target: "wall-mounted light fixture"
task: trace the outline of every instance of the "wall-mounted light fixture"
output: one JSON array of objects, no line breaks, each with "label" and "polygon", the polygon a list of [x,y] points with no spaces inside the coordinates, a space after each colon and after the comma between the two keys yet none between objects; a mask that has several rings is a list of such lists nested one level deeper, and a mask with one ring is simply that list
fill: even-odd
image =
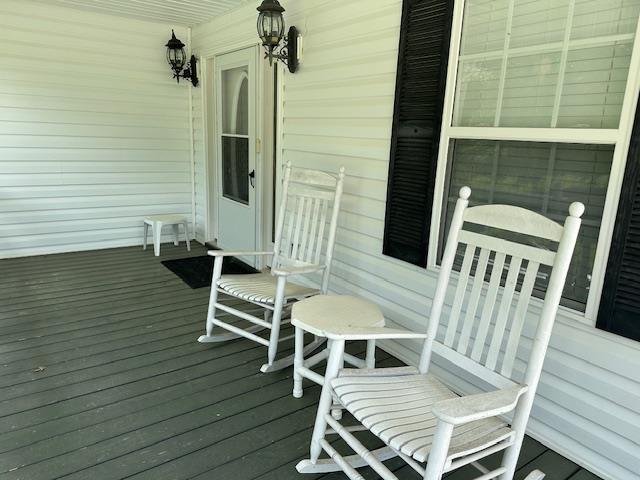
[{"label": "wall-mounted light fixture", "polygon": [[[299,61],[298,52],[299,45],[298,40],[298,32],[295,26],[290,27],[286,36],[284,35],[285,27],[283,13],[285,10],[280,4],[278,0],[264,0],[257,9],[259,13],[257,23],[258,34],[266,51],[265,58],[268,58],[271,65],[274,59],[279,60],[286,64],[290,72],[293,73],[297,70]],[[283,42],[280,47],[281,40]]]},{"label": "wall-mounted light fixture", "polygon": [[172,38],[166,43],[167,51],[167,60],[174,73],[173,78],[176,78],[177,82],[182,78],[190,80],[195,88],[199,83],[197,75],[197,62],[196,57],[192,55],[186,68],[184,68],[186,60],[186,54],[184,49],[185,45],[180,40],[176,38],[174,31],[172,29]]}]

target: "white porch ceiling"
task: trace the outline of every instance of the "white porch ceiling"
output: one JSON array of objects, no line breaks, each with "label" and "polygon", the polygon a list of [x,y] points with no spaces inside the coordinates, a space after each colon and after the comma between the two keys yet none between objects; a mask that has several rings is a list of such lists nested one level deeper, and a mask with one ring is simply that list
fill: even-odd
[{"label": "white porch ceiling", "polygon": [[165,23],[172,23],[187,26],[194,25],[211,19],[251,0],[44,0],[45,3],[114,15]]}]

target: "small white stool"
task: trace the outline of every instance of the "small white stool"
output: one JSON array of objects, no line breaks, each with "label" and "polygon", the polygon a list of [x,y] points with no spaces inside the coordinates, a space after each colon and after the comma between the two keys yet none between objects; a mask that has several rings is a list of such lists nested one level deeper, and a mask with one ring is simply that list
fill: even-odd
[{"label": "small white stool", "polygon": [[[303,356],[304,344],[304,332],[311,333],[317,337],[326,337],[326,330],[335,331],[345,327],[350,328],[355,327],[359,328],[384,327],[385,321],[382,313],[378,306],[362,299],[350,296],[326,295],[319,295],[297,302],[292,306],[291,323],[295,328],[294,384],[293,396],[299,398],[303,396],[302,381],[304,377],[323,386],[325,377],[309,369],[328,357],[329,347],[305,360]],[[358,368],[375,368],[375,340],[368,340],[365,360],[361,359],[347,353],[343,354],[342,363],[346,362]]]},{"label": "small white stool", "polygon": [[143,248],[145,251],[147,247],[148,227],[151,226],[152,228],[154,251],[155,256],[160,256],[160,250],[161,230],[164,225],[172,225],[175,237],[174,245],[179,246],[179,226],[183,225],[186,240],[187,250],[190,251],[190,242],[187,217],[181,215],[159,215],[155,216],[149,216],[144,218],[144,229]]}]

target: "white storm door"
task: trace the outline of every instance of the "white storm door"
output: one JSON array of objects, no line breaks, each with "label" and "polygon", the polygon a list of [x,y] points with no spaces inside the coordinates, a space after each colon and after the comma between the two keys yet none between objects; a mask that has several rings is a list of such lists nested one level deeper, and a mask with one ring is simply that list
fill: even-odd
[{"label": "white storm door", "polygon": [[257,246],[257,214],[256,201],[259,197],[257,190],[259,183],[256,177],[256,147],[257,115],[256,46],[215,57],[216,104],[217,192],[217,243],[220,248],[238,250],[255,250]]}]

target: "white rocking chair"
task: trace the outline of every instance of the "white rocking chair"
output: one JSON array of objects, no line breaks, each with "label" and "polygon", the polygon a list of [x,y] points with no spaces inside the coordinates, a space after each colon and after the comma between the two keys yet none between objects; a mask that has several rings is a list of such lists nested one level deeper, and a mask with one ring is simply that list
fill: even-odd
[{"label": "white rocking chair", "polygon": [[[298,300],[318,294],[327,293],[344,177],[344,168],[341,168],[337,177],[320,171],[292,169],[289,162],[285,168],[281,201],[275,235],[274,252],[236,251],[209,251],[208,255],[215,257],[205,335],[198,337],[200,343],[219,342],[244,337],[268,347],[268,362],[261,367],[262,372],[276,371],[293,364],[293,355],[275,361],[279,342],[294,337],[279,338],[285,310]],[[272,256],[271,271],[245,275],[222,275],[223,258],[229,256]],[[243,310],[218,302],[219,292],[241,299],[263,309],[265,317],[261,318]],[[307,275],[315,273],[322,273],[320,290],[289,281],[291,276]],[[246,328],[242,328],[215,317],[217,309],[254,324]],[[307,354],[322,345],[324,339],[317,338],[304,348]],[[270,328],[270,335],[268,339],[258,336],[256,332]],[[214,325],[223,328],[230,333],[213,335]]]},{"label": "white rocking chair", "polygon": [[[579,228],[584,207],[581,203],[572,203],[564,227],[536,213],[515,206],[489,205],[467,208],[471,189],[463,187],[455,209],[432,306],[426,335],[382,327],[368,330],[341,328],[326,333],[332,344],[311,443],[310,459],[301,461],[296,467],[300,473],[316,473],[343,470],[351,480],[364,479],[355,468],[369,465],[385,480],[398,479],[382,462],[397,455],[427,480],[441,479],[444,474],[471,463],[481,471],[476,480],[496,479],[509,480],[513,477]],[[419,368],[408,367],[359,370],[339,370],[345,340],[424,339]],[[429,369],[433,352],[479,380],[476,385],[489,384],[497,390],[460,397],[432,374]],[[523,327],[540,265],[552,266],[552,270],[541,310],[531,332]],[[483,226],[559,242],[555,252],[480,233],[473,226],[467,230],[463,225]],[[463,260],[454,294],[448,300],[453,303],[448,317],[442,314],[452,270],[459,245],[465,245]],[[352,432],[367,429],[387,445],[369,452]],[[362,425],[345,427],[330,414],[336,408],[347,409]],[[327,435],[337,433],[357,454],[343,457],[327,439]],[[476,462],[480,459],[504,449],[502,465],[491,471]],[[540,479],[545,475],[536,469],[526,479]],[[517,355],[525,329],[524,351]],[[323,449],[331,458],[319,459]],[[528,352],[528,361],[517,361]]]}]

